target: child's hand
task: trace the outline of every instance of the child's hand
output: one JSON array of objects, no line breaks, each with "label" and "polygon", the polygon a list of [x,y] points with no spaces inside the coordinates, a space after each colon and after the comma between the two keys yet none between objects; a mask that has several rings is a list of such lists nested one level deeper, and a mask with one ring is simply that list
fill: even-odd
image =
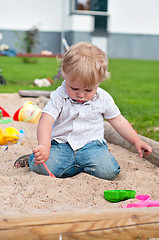
[{"label": "child's hand", "polygon": [[44,163],[49,157],[50,149],[51,148],[46,145],[42,144],[41,144],[39,145],[33,149],[33,153],[34,153],[35,158],[34,162],[35,160],[35,165],[38,166],[36,165],[41,164]]},{"label": "child's hand", "polygon": [[140,158],[144,157],[143,156],[143,155],[146,156],[152,153],[152,149],[147,143],[142,141],[142,140],[139,141],[134,144],[134,145],[136,149],[138,152]]}]

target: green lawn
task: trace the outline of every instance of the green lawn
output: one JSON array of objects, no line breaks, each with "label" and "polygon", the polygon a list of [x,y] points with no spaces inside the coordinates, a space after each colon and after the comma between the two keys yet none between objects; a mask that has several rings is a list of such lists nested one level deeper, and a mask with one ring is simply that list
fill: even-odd
[{"label": "green lawn", "polygon": [[[139,134],[143,135],[155,140],[159,141],[159,130],[154,129],[159,126],[159,79],[158,80],[159,72],[159,61],[130,60],[110,59],[109,62],[109,70],[111,73],[111,80],[102,83],[100,86],[106,90],[111,94],[122,113],[130,122]],[[36,64],[24,64],[21,60],[21,58],[15,57],[0,57],[0,67],[2,70],[2,76],[3,74],[7,81],[7,86],[0,86],[0,93],[7,93],[18,92],[19,89],[23,90],[30,89],[34,90],[39,88],[32,85],[35,78],[51,78],[58,73],[59,61],[55,58],[38,58]],[[61,83],[61,81],[55,81],[51,87],[39,89],[50,91],[57,88]]]},{"label": "green lawn", "polygon": [[[35,63],[30,64],[24,63],[23,62],[21,57],[2,57],[1,55],[0,60],[0,69],[2,69],[2,74],[5,78],[7,81],[7,85],[5,86],[0,85],[0,92],[3,93],[14,93],[19,91],[20,90],[35,90],[40,89],[36,86],[33,86],[33,81],[37,78],[41,79],[44,78],[51,78],[51,80],[53,76],[57,74],[59,66],[59,61],[55,58],[43,58],[45,57],[37,58],[32,58],[38,61]],[[42,90],[45,90],[50,91],[55,88],[61,83],[57,82],[54,82],[56,83],[52,86],[47,88],[40,88]]]},{"label": "green lawn", "polygon": [[158,80],[159,72],[159,61],[154,61],[132,60],[115,60],[111,59],[109,63],[110,64],[111,80],[100,85],[109,92],[113,97],[115,101],[119,107],[123,115],[132,123],[133,127],[137,130],[139,134],[146,136],[155,140],[159,141],[159,130],[155,131],[153,127],[159,127],[159,106],[158,108],[159,100],[159,78]]}]

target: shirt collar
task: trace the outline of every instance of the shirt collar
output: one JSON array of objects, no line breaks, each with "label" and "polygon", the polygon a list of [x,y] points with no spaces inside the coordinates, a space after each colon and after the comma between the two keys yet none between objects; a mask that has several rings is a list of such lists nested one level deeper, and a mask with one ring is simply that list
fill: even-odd
[{"label": "shirt collar", "polygon": [[66,90],[66,85],[65,80],[63,81],[61,87],[62,85],[62,96],[65,98],[69,98],[69,96]]}]

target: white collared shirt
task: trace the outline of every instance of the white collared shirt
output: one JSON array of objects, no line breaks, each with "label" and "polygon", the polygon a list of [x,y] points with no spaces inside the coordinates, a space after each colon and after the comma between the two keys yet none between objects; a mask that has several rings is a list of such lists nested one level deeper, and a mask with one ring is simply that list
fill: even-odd
[{"label": "white collared shirt", "polygon": [[82,147],[86,144],[95,140],[104,140],[104,119],[109,119],[117,117],[121,112],[115,104],[113,99],[108,92],[98,87],[97,91],[94,97],[90,100],[82,104],[72,100],[68,95],[66,90],[65,81],[63,81],[62,85],[50,94],[50,99],[42,111],[50,115],[54,118],[55,122],[52,128],[51,139],[56,141],[59,143],[64,143],[68,142],[74,151]]}]

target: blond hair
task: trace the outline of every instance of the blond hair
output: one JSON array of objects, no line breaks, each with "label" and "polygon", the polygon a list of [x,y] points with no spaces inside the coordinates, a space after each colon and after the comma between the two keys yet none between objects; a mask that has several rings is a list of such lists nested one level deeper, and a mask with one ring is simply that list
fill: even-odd
[{"label": "blond hair", "polygon": [[101,49],[94,45],[90,43],[86,42],[80,42],[71,46],[67,52],[64,55],[61,66],[62,71],[64,75],[67,74],[71,73],[72,76],[74,76],[74,81],[76,76],[80,77],[82,79],[85,86],[95,85],[96,84],[108,79],[110,75],[107,70],[108,68],[108,61],[106,55]]}]

